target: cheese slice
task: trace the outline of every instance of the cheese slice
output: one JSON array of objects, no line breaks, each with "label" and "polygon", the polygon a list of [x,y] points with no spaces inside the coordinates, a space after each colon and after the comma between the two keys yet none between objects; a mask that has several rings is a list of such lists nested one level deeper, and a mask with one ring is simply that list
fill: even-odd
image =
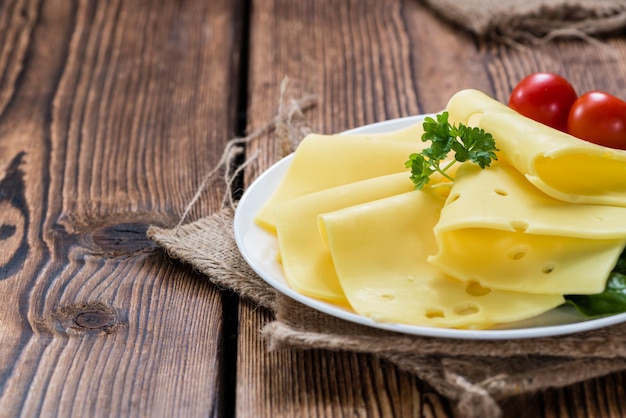
[{"label": "cheese slice", "polygon": [[476,121],[485,113],[492,112],[519,115],[516,111],[480,91],[472,89],[466,89],[457,92],[451,97],[446,106],[449,116],[449,122],[455,124],[461,123],[472,126],[476,126]]},{"label": "cheese slice", "polygon": [[374,125],[370,125],[370,128],[367,133],[343,133],[335,135],[342,138],[349,137],[366,139],[367,140],[402,142],[407,142],[411,143],[420,142],[421,137],[424,132],[422,121],[403,128],[389,131],[385,123],[378,126]]},{"label": "cheese slice", "polygon": [[531,183],[548,195],[564,201],[582,203],[626,206],[626,151],[613,149],[597,145],[577,138],[534,121],[514,111],[505,105],[476,90],[463,90],[452,97],[447,106],[451,121],[479,127],[492,134],[500,151],[498,155],[512,164],[527,177]]},{"label": "cheese slice", "polygon": [[437,251],[433,230],[444,202],[443,198],[430,189],[420,192],[414,191],[320,215],[320,226],[327,241],[338,278],[348,300],[357,313],[380,322],[390,322],[439,327],[482,328],[498,323],[519,320],[535,316],[563,303],[563,296],[514,293],[486,288],[474,282],[464,283],[448,276],[435,266],[427,261],[427,257]]},{"label": "cheese slice", "polygon": [[352,183],[305,195],[277,205],[276,212],[276,227],[282,265],[285,278],[290,287],[304,295],[344,306],[348,305],[336,275],[330,254],[319,232],[317,219],[320,214],[349,206],[406,192],[412,190],[413,186],[406,173],[397,173]]},{"label": "cheese slice", "polygon": [[531,185],[515,168],[506,163],[499,162],[484,170],[473,164],[464,164],[459,168],[447,202],[441,214],[440,220],[434,229],[439,251],[428,260],[447,273],[464,282],[477,282],[484,286],[496,289],[543,294],[590,294],[602,292],[609,274],[626,243],[626,207],[568,203],[550,197]]},{"label": "cheese slice", "polygon": [[328,135],[310,134],[301,142],[295,152],[293,160],[279,186],[257,214],[254,220],[258,225],[271,232],[275,232],[275,209],[278,204],[303,195],[348,183],[389,174],[407,171],[405,164],[411,153],[418,152],[426,146],[421,140],[423,130],[420,123],[391,133],[368,134],[352,134]]}]

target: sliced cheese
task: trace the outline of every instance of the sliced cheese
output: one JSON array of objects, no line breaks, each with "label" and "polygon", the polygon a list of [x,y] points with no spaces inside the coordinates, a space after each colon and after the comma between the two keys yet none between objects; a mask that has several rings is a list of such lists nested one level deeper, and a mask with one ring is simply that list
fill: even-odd
[{"label": "sliced cheese", "polygon": [[406,172],[405,163],[411,153],[418,152],[426,145],[420,139],[423,132],[421,123],[395,132],[375,134],[328,135],[309,134],[299,145],[289,167],[279,186],[254,218],[258,225],[271,232],[275,232],[275,209],[278,204],[309,193],[357,181],[393,173]]},{"label": "sliced cheese", "polygon": [[550,197],[536,188],[518,171],[510,164],[499,161],[492,164],[489,168],[483,169],[472,163],[462,164],[456,173],[456,180],[452,185],[448,200],[436,229],[439,232],[462,228],[484,228],[497,229],[511,232],[522,231],[529,234],[562,236],[593,239],[626,239],[626,208],[616,206],[570,203]]},{"label": "sliced cheese", "polygon": [[387,126],[382,124],[378,126],[374,125],[370,125],[371,127],[367,133],[343,133],[337,135],[343,138],[348,137],[360,138],[368,140],[402,142],[407,142],[411,143],[420,142],[421,137],[424,132],[422,122],[418,122],[405,128],[393,130],[389,131]]},{"label": "sliced cheese", "polygon": [[465,282],[476,282],[495,289],[544,294],[590,294],[602,292],[609,274],[626,243],[626,208],[622,207],[568,203],[549,197],[533,186],[510,164],[499,162],[484,170],[473,164],[464,164],[457,172],[456,178],[438,224],[434,229],[439,251],[428,260],[449,274]]},{"label": "sliced cheese", "polygon": [[344,185],[305,195],[277,205],[276,212],[276,227],[284,275],[289,286],[301,294],[345,306],[347,302],[336,275],[330,254],[319,232],[317,219],[320,214],[353,205],[413,190],[413,186],[406,173],[396,173]]},{"label": "sliced cheese", "polygon": [[499,155],[508,161],[527,177],[530,182],[545,193],[558,199],[570,202],[626,206],[626,151],[613,149],[597,145],[577,138],[534,121],[514,111],[505,105],[476,90],[463,90],[452,97],[447,106],[451,121],[479,127],[492,134],[500,151]]},{"label": "sliced cheese", "polygon": [[347,298],[355,311],[359,314],[381,322],[393,322],[427,326],[467,328],[483,328],[497,323],[524,319],[540,314],[563,303],[561,295],[534,295],[502,291],[486,288],[474,283],[464,283],[451,278],[427,261],[427,257],[438,250],[433,231],[443,204],[443,198],[429,190],[421,192],[410,192],[320,215],[320,224],[328,244],[339,280]]},{"label": "sliced cheese", "polygon": [[472,126],[476,126],[476,123],[484,113],[490,112],[519,114],[509,107],[480,91],[472,89],[465,89],[454,94],[447,103],[446,108],[449,114],[449,122],[455,124],[461,123]]}]

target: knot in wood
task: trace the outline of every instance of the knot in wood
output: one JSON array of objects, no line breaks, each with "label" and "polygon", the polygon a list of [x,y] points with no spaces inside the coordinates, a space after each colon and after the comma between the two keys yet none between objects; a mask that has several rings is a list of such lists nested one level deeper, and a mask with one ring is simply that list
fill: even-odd
[{"label": "knot in wood", "polygon": [[114,313],[101,310],[93,310],[93,309],[77,313],[74,318],[74,322],[76,326],[89,330],[106,329],[115,325],[116,321],[116,317]]},{"label": "knot in wood", "polygon": [[51,315],[55,322],[54,329],[60,332],[64,332],[70,335],[85,334],[115,334],[119,329],[127,324],[127,315],[121,310],[98,301],[93,301],[63,306]]},{"label": "knot in wood", "polygon": [[157,245],[147,237],[146,232],[149,226],[148,224],[139,222],[126,222],[106,225],[105,225],[93,231],[91,235],[91,240],[96,249],[110,256],[115,256],[128,255],[154,249]]}]

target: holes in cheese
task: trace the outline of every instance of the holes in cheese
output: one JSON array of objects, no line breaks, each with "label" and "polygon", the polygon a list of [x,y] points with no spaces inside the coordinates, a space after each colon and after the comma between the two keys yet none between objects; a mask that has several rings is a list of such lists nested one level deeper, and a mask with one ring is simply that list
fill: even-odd
[{"label": "holes in cheese", "polygon": [[[483,228],[463,228],[445,232],[438,237],[439,251],[435,256],[428,258],[431,262],[448,274],[460,280],[477,280],[484,286],[495,289],[533,293],[574,294],[591,294],[603,292],[608,274],[614,265],[624,245],[624,240],[585,239],[513,232]],[[509,249],[527,245],[532,250],[527,253],[520,253]]]},{"label": "holes in cheese", "polygon": [[276,210],[276,227],[284,275],[290,287],[302,294],[344,306],[348,305],[336,275],[330,254],[326,245],[324,235],[320,233],[318,226],[318,215],[353,205],[413,190],[413,185],[406,173],[397,173],[352,183],[305,195],[277,205]]},{"label": "holes in cheese", "polygon": [[509,250],[508,255],[509,259],[514,260],[520,260],[526,256],[529,250],[527,246],[523,245],[519,245]]},{"label": "holes in cheese", "polygon": [[486,287],[481,286],[477,281],[471,280],[467,282],[467,284],[465,289],[467,293],[473,296],[482,296],[487,294],[491,292],[491,289]]},{"label": "holes in cheese", "polygon": [[447,105],[451,121],[479,127],[492,134],[500,151],[498,155],[513,165],[528,178],[530,182],[545,193],[555,198],[570,202],[626,206],[626,151],[603,147],[577,138],[530,119],[515,112],[507,106],[476,90],[463,90],[452,97]]},{"label": "holes in cheese", "polygon": [[471,303],[465,303],[465,304],[457,306],[454,309],[454,313],[460,316],[465,316],[477,314],[480,312],[480,308],[477,306]]},{"label": "holes in cheese", "polygon": [[[502,162],[498,162],[483,170],[473,164],[463,164],[459,167],[440,221],[436,230],[443,231],[454,228],[470,228],[483,227],[511,231],[524,231],[528,233],[576,237],[594,239],[626,239],[626,208],[614,206],[579,204],[561,201],[545,194],[536,188],[520,173],[512,165]],[[492,191],[498,189],[506,190],[509,194],[504,198]],[[455,194],[460,196],[452,205],[450,201]]]},{"label": "holes in cheese", "polygon": [[453,279],[427,261],[427,257],[437,251],[433,229],[439,218],[439,211],[445,199],[430,189],[419,192],[413,191],[320,215],[320,227],[324,230],[339,282],[353,309],[359,314],[380,321],[442,327],[481,328],[495,323],[519,320],[540,314],[561,304],[564,299],[559,295],[522,294],[491,289],[476,282],[466,283]]},{"label": "holes in cheese", "polygon": [[510,225],[511,229],[518,232],[525,232],[529,227],[529,223],[525,221],[517,220],[511,220]]},{"label": "holes in cheese", "polygon": [[420,140],[423,131],[421,123],[407,128],[388,133],[375,134],[327,135],[311,134],[302,140],[295,152],[289,167],[279,186],[257,214],[254,222],[270,232],[275,233],[275,209],[278,204],[303,195],[344,184],[389,174],[406,171],[404,164],[410,154],[418,151],[427,145]]},{"label": "holes in cheese", "polygon": [[444,316],[445,316],[443,311],[439,309],[427,309],[425,312],[425,317],[429,319],[438,318],[444,318]]},{"label": "holes in cheese", "polygon": [[[478,281],[481,285],[494,289],[545,294],[591,294],[602,292],[609,273],[626,243],[626,208],[622,207],[568,203],[549,197],[531,185],[517,170],[507,163],[499,162],[484,170],[466,163],[460,167],[450,193],[462,197],[452,204],[447,203],[435,228],[438,250],[429,260],[448,274],[462,281]],[[508,191],[506,199],[492,191],[499,189]]]}]

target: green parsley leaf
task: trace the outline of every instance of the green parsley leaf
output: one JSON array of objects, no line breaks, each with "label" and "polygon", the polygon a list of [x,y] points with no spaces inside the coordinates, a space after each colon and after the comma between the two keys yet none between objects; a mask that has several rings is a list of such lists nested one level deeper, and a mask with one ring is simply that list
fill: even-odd
[{"label": "green parsley leaf", "polygon": [[414,183],[416,188],[422,189],[428,182],[429,177],[436,171],[432,169],[432,165],[426,159],[423,155],[414,153],[410,155],[409,159],[406,163],[406,168],[410,168],[412,173],[410,177],[411,181]]},{"label": "green parsley leaf", "polygon": [[[491,134],[486,132],[482,129],[474,127],[468,127],[462,124],[452,126],[448,121],[449,113],[445,111],[433,117],[426,117],[423,123],[424,132],[421,138],[423,142],[431,141],[431,145],[420,153],[411,154],[404,167],[411,169],[411,180],[415,185],[415,189],[420,190],[430,182],[430,177],[433,173],[438,172],[450,180],[455,179],[445,172],[455,163],[469,161],[479,165],[483,169],[491,164],[491,160],[497,160],[495,141]],[[452,150],[454,154],[454,160],[441,168],[441,164]]]}]

